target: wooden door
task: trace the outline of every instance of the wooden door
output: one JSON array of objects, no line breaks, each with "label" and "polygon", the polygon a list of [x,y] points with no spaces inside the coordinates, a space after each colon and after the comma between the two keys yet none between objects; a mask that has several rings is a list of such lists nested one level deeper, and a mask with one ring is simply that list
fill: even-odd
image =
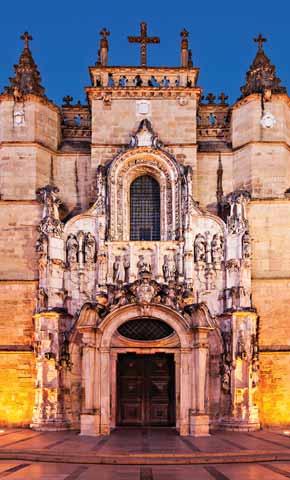
[{"label": "wooden door", "polygon": [[148,425],[165,426],[174,425],[174,420],[175,405],[174,398],[174,363],[172,354],[139,355],[129,354],[120,354],[118,358],[118,425],[135,425],[144,426]]}]

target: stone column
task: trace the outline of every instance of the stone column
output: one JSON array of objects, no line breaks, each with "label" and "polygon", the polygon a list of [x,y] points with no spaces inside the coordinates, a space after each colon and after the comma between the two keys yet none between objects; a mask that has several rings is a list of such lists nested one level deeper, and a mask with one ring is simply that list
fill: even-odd
[{"label": "stone column", "polygon": [[253,311],[238,311],[232,313],[231,324],[232,322],[232,330],[231,347],[232,351],[231,372],[231,413],[222,418],[221,425],[225,430],[238,431],[251,431],[258,430],[260,427],[258,408],[254,400],[256,388],[258,380],[258,355],[256,342],[257,326],[257,314]]},{"label": "stone column", "polygon": [[90,327],[82,327],[78,330],[83,334],[82,342],[83,344],[82,367],[82,381],[84,389],[84,402],[82,406],[81,421],[81,435],[89,435],[93,436],[98,435],[99,431],[98,422],[99,418],[96,414],[95,403],[95,379],[96,375],[95,370],[95,353],[96,349],[95,340],[95,331]]},{"label": "stone column", "polygon": [[113,429],[116,425],[117,405],[117,364],[118,354],[114,352],[115,353],[111,353],[111,372],[110,376],[111,382],[111,426]]},{"label": "stone column", "polygon": [[70,421],[67,417],[64,401],[64,391],[62,367],[60,365],[60,340],[59,336],[62,325],[62,318],[60,314],[56,312],[51,311],[37,314],[34,316],[35,326],[36,373],[36,379],[35,402],[31,427],[38,430],[61,430],[69,428]]},{"label": "stone column", "polygon": [[100,416],[100,435],[109,435],[110,433],[111,422],[110,421],[111,417],[110,406],[110,348],[100,348],[100,385],[101,393]]},{"label": "stone column", "polygon": [[181,436],[185,436],[189,435],[190,430],[189,419],[189,412],[191,401],[191,382],[192,374],[191,376],[192,369],[191,352],[191,348],[181,348],[180,367],[180,408],[179,431]]},{"label": "stone column", "polygon": [[192,399],[192,407],[190,413],[190,434],[194,436],[205,436],[209,435],[209,417],[206,413],[206,397],[205,399],[208,363],[208,335],[211,328],[203,327],[196,327],[194,330],[193,359],[194,369]]}]

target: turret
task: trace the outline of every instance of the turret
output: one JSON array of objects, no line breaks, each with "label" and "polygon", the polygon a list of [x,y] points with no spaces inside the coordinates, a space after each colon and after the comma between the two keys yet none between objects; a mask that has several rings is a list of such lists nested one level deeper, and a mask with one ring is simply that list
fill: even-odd
[{"label": "turret", "polygon": [[277,77],[276,69],[264,51],[263,44],[266,40],[261,34],[253,40],[258,44],[258,49],[255,57],[246,76],[246,83],[241,88],[242,95],[233,107],[232,118],[232,144],[235,151],[234,188],[245,188],[252,192],[253,197],[282,197],[287,186],[287,175],[277,175],[277,169],[283,171],[287,168],[288,158],[287,142],[290,132],[288,127],[290,118],[289,99],[285,88],[281,84],[281,80]]},{"label": "turret", "polygon": [[[59,110],[45,95],[45,90],[41,83],[41,77],[31,52],[29,43],[33,38],[26,32],[20,37],[24,42],[24,47],[18,62],[14,67],[15,75],[9,79],[10,83],[0,96],[0,140],[2,144],[1,153],[3,169],[5,173],[1,191],[3,199],[21,198],[26,199],[35,198],[35,190],[40,186],[48,182],[51,168],[51,158],[53,153],[58,147],[60,139],[60,119]],[[27,173],[24,177],[15,176],[15,170],[22,169]],[[17,145],[20,141],[22,145]],[[17,187],[15,184],[17,177]]]}]

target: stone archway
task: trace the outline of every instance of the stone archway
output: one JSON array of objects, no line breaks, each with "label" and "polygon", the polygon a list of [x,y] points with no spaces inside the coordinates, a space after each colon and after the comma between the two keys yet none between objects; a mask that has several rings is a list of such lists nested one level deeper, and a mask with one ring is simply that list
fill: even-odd
[{"label": "stone archway", "polygon": [[[209,421],[205,411],[205,390],[207,371],[207,361],[208,335],[210,328],[204,325],[191,327],[181,314],[166,306],[158,304],[131,304],[116,309],[109,313],[96,329],[92,324],[83,324],[81,314],[78,329],[82,334],[83,348],[83,383],[85,391],[85,402],[81,418],[81,434],[90,435],[108,435],[116,423],[116,363],[118,352],[134,351],[138,353],[149,354],[161,352],[169,352],[174,353],[176,382],[178,390],[178,402],[176,402],[176,427],[181,435],[208,435]],[[127,344],[116,348],[112,345],[113,336],[119,326],[128,321],[143,317],[163,321],[169,325],[176,334],[179,344],[169,347],[164,340],[158,341]]]}]

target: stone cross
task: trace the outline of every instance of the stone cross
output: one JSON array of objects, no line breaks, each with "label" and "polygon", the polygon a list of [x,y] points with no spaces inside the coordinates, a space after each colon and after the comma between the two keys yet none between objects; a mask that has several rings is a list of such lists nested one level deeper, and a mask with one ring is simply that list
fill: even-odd
[{"label": "stone cross", "polygon": [[261,35],[261,34],[261,32],[257,38],[254,38],[254,43],[255,41],[258,45],[258,49],[261,50],[262,50],[263,46],[263,43],[267,41],[268,40]]},{"label": "stone cross", "polygon": [[215,102],[216,97],[213,93],[209,93],[206,97],[206,101],[207,100],[209,104],[214,104]]},{"label": "stone cross", "polygon": [[101,38],[108,39],[106,38],[110,36],[110,32],[105,28],[104,28],[100,31],[100,35],[103,37]]},{"label": "stone cross", "polygon": [[218,98],[220,100],[220,104],[225,105],[226,105],[226,101],[228,100],[228,96],[224,94],[226,93],[222,92]]},{"label": "stone cross", "polygon": [[134,37],[136,36],[128,36],[128,41],[131,43],[139,43],[141,44],[140,55],[140,60],[141,66],[146,66],[147,64],[147,44],[151,44],[149,43],[155,44],[160,43],[160,41],[159,37],[148,37],[147,34],[147,23],[145,22],[141,22],[140,27],[140,36]]},{"label": "stone cross", "polygon": [[31,35],[26,31],[27,32],[23,32],[25,33],[20,36],[21,40],[23,40],[25,44],[25,48],[29,48],[29,41],[32,41],[33,39]]}]

